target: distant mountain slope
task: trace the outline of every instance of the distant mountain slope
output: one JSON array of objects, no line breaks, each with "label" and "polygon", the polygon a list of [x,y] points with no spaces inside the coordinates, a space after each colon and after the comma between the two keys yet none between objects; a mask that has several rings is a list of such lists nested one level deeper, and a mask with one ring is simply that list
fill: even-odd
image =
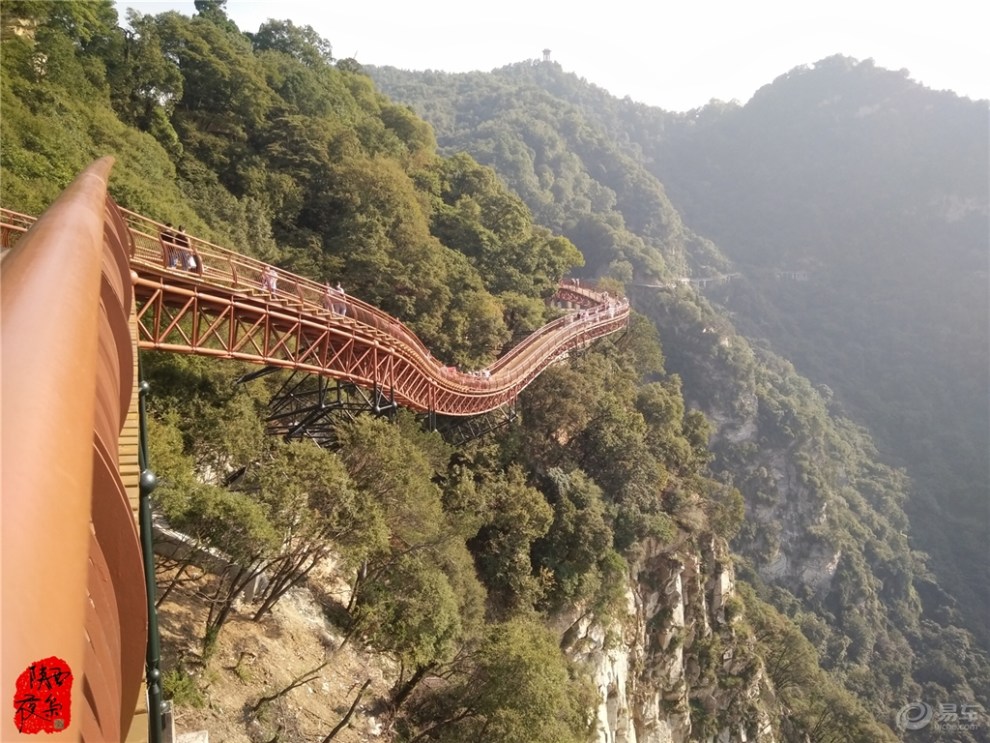
[{"label": "distant mountain slope", "polygon": [[[464,150],[496,169],[542,221],[564,231],[588,257],[588,272],[606,272],[632,286],[693,276],[735,276],[705,288],[711,303],[680,289],[638,290],[637,306],[658,325],[670,368],[684,376],[685,397],[708,412],[717,429],[715,467],[745,492],[748,522],[736,544],[755,566],[754,579],[785,587],[821,618],[801,625],[849,688],[872,701],[875,715],[890,720],[898,700],[988,694],[985,656],[960,677],[953,674],[963,656],[943,644],[961,620],[979,631],[984,610],[987,473],[987,386],[986,105],[923,89],[900,74],[837,57],[782,77],[745,107],[717,103],[688,114],[673,114],[618,99],[549,63],[523,62],[486,74],[411,73],[383,67],[368,70],[383,91],[431,121],[444,151]],[[937,579],[909,548],[903,507],[913,516],[912,541],[936,554]],[[880,453],[847,416],[876,432]],[[632,243],[646,248],[634,262],[623,249]],[[800,612],[793,600],[769,591],[790,612]],[[907,465],[910,481],[881,463]],[[654,254],[663,259],[663,271],[649,271]]]},{"label": "distant mountain slope", "polygon": [[[717,243],[748,278],[712,295],[732,311],[747,334],[763,337],[813,379],[834,389],[849,415],[868,425],[888,459],[906,467],[916,484],[907,505],[919,546],[935,555],[940,582],[959,598],[975,630],[983,629],[990,609],[990,582],[986,547],[990,518],[987,459],[990,446],[990,353],[988,346],[990,267],[990,109],[987,104],[925,89],[901,74],[836,56],[790,72],[759,91],[746,106],[706,109],[665,139],[639,142],[688,224]],[[776,279],[779,271],[806,271],[802,281]]]},{"label": "distant mountain slope", "polygon": [[[526,181],[553,182],[541,160],[548,144],[572,146],[575,132],[598,131],[599,152],[615,152],[613,163],[631,164],[633,176],[617,177],[577,146],[555,157],[600,186],[633,183],[615,205],[633,233],[645,221],[633,219],[636,188],[646,183],[650,198],[638,206],[648,212],[653,194],[663,194],[663,223],[677,226],[666,237],[686,251],[666,260],[701,275],[716,273],[731,262],[745,278],[724,285],[711,297],[726,305],[749,337],[764,338],[814,380],[833,389],[847,414],[869,426],[888,460],[907,467],[916,484],[908,509],[921,528],[915,533],[921,547],[935,554],[942,581],[961,598],[975,627],[990,609],[990,587],[985,548],[990,515],[987,453],[990,449],[990,352],[988,348],[988,308],[990,120],[987,104],[925,89],[905,76],[840,56],[789,72],[759,91],[746,106],[715,103],[689,114],[672,114],[616,98],[549,63],[520,63],[482,76],[406,75],[387,68],[371,72],[386,93],[410,103],[429,85],[429,103],[417,107],[435,126],[442,147],[466,149],[496,167],[532,207],[541,197]],[[575,241],[586,250],[595,237],[574,233]],[[574,204],[561,199],[556,205],[569,211]],[[716,242],[717,251],[691,230]],[[554,206],[537,210],[545,219]],[[514,144],[510,133],[523,132]]]},{"label": "distant mountain slope", "polygon": [[984,619],[990,611],[990,572],[985,545],[990,532],[990,340],[990,272],[990,109],[986,103],[924,88],[899,72],[838,56],[783,74],[744,106],[716,103],[681,116],[618,100],[549,66],[514,66],[498,72],[554,91],[631,152],[661,182],[689,228],[713,241],[746,279],[721,286],[708,296],[722,303],[749,337],[763,338],[812,379],[833,389],[847,414],[870,428],[887,460],[907,468],[915,484],[906,507],[913,520],[918,546],[933,554],[941,583],[959,598],[970,625],[990,644]]},{"label": "distant mountain slope", "polygon": [[368,70],[385,92],[402,102],[415,103],[416,111],[433,124],[443,152],[467,151],[482,164],[492,166],[523,199],[541,223],[582,245],[586,260],[585,275],[594,276],[609,272],[622,280],[654,281],[662,277],[682,276],[706,263],[724,265],[713,247],[686,228],[658,179],[646,168],[637,149],[614,140],[609,132],[592,120],[581,106],[584,99],[590,106],[607,99],[605,93],[561,72],[557,64],[522,64],[493,74],[477,73],[454,74],[430,72],[414,76],[389,67]]}]

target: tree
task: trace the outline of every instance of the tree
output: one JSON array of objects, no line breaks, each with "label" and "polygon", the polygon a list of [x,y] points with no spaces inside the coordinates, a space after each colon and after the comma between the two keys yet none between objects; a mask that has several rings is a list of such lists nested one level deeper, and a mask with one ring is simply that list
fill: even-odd
[{"label": "tree", "polygon": [[[274,97],[247,39],[231,31],[232,22],[225,20],[222,2],[207,2],[204,11],[207,15],[188,19],[174,12],[155,16],[153,21],[162,52],[182,73],[182,96],[175,105],[172,123],[183,142],[184,149],[217,173],[224,184],[235,195],[243,194],[245,183],[252,182],[245,171],[252,161],[250,142],[265,126]],[[218,24],[217,13],[224,17]]]},{"label": "tree", "polygon": [[595,403],[602,393],[594,378],[569,364],[552,366],[545,370],[520,396],[524,428],[523,435],[525,441],[524,452],[529,452],[534,460],[553,466],[566,467],[572,456],[570,444],[584,430],[591,420]]},{"label": "tree", "polygon": [[98,40],[107,38],[116,31],[118,16],[112,0],[99,0],[78,4],[74,3],[40,2],[36,0],[5,0],[0,11],[1,24],[5,30],[12,26],[14,21],[28,21],[37,26],[45,26],[61,31],[71,38],[81,48],[88,47]]},{"label": "tree", "polygon": [[583,258],[570,241],[532,224],[532,217],[521,200],[507,191],[491,169],[483,167],[464,153],[438,163],[441,179],[440,199],[431,229],[445,244],[465,254],[486,281],[488,290],[498,293],[509,291],[521,292],[531,296],[549,296],[561,278],[572,268],[583,264]]},{"label": "tree", "polygon": [[641,387],[637,395],[636,407],[641,413],[647,426],[646,439],[651,452],[661,461],[666,469],[673,471],[686,471],[693,460],[694,453],[683,432],[685,410],[679,378],[675,376],[668,381],[647,384]]},{"label": "tree", "polygon": [[206,569],[213,574],[212,586],[204,595],[208,604],[203,644],[204,657],[208,657],[215,647],[220,631],[230,616],[236,599],[264,570],[278,547],[279,541],[277,534],[261,505],[247,495],[208,485],[200,485],[190,492],[187,509],[173,516],[172,524],[193,538],[202,552],[202,559],[207,562]]},{"label": "tree", "polygon": [[411,160],[430,163],[434,160],[434,154],[436,150],[436,141],[431,126],[420,118],[407,106],[383,102],[380,108],[379,116],[385,128],[393,133],[404,145]]},{"label": "tree", "polygon": [[264,388],[236,384],[245,368],[233,363],[219,364],[205,358],[167,353],[153,353],[142,356],[145,370],[152,384],[149,407],[153,414],[172,423],[182,432],[184,452],[194,456],[196,474],[205,481],[220,485],[231,474],[256,458],[262,447],[264,429],[261,417],[265,409]]},{"label": "tree", "polygon": [[289,20],[282,21],[270,19],[260,26],[257,33],[249,35],[256,51],[273,50],[287,55],[311,68],[324,69],[333,63],[332,47],[329,41],[323,38],[309,25],[298,27]]},{"label": "tree", "polygon": [[546,535],[535,540],[532,547],[533,564],[537,569],[544,568],[552,572],[553,584],[546,597],[551,607],[574,605],[587,598],[598,588],[599,564],[611,550],[613,535],[607,518],[600,488],[579,470],[567,474],[555,468],[549,471],[542,488],[553,510],[553,521]]},{"label": "tree", "polygon": [[155,22],[130,8],[127,19],[132,30],[124,34],[123,50],[108,63],[107,73],[111,88],[111,100],[115,109],[123,120],[151,134],[175,157],[181,154],[182,146],[170,120],[176,104],[183,96],[183,78],[178,65],[164,56]]},{"label": "tree", "polygon": [[456,682],[421,707],[432,714],[410,742],[431,740],[446,743],[470,740],[479,743],[517,743],[524,740],[533,743],[579,743],[589,740],[591,727],[588,711],[595,693],[562,656],[552,633],[534,620],[519,619],[490,626],[487,636],[470,660],[470,667],[463,670]]},{"label": "tree", "polygon": [[281,534],[281,544],[266,569],[269,580],[263,592],[257,595],[261,602],[253,617],[257,622],[290,589],[299,584],[334,550],[342,559],[342,564],[354,570],[372,555],[386,549],[386,531],[382,509],[366,492],[354,488],[346,470],[338,457],[307,441],[271,444],[272,451],[251,478],[258,489],[258,500],[267,508],[269,519]]},{"label": "tree", "polygon": [[238,33],[239,31],[237,27],[229,18],[226,11],[226,6],[227,0],[194,0],[194,6],[197,12],[198,17],[208,21],[227,31]]},{"label": "tree", "polygon": [[346,469],[355,488],[368,494],[382,512],[392,552],[402,552],[437,543],[442,533],[444,523],[439,489],[433,480],[435,470],[425,452],[386,420],[369,417],[361,417],[337,429],[339,448],[337,455]]},{"label": "tree", "polygon": [[449,658],[461,631],[458,601],[446,576],[432,561],[414,553],[405,553],[391,562],[389,570],[381,573],[373,580],[364,581],[359,586],[351,633],[360,633],[375,647],[394,656],[404,669],[427,669]]},{"label": "tree", "polygon": [[486,501],[490,504],[491,518],[468,543],[476,562],[481,580],[488,587],[490,612],[497,616],[505,616],[532,607],[541,597],[542,587],[534,572],[530,556],[533,542],[545,535],[552,522],[552,511],[540,492],[527,485],[521,468],[513,465],[505,475],[484,483]]},{"label": "tree", "polygon": [[[646,425],[641,414],[626,407],[616,395],[606,395],[599,405],[592,420],[575,442],[579,463],[583,471],[606,490],[615,504],[617,525],[617,548],[624,549],[636,538],[643,536],[642,527],[648,522],[643,516],[661,511],[661,498],[668,475],[646,445]],[[634,527],[634,532],[630,533],[627,527]]]}]

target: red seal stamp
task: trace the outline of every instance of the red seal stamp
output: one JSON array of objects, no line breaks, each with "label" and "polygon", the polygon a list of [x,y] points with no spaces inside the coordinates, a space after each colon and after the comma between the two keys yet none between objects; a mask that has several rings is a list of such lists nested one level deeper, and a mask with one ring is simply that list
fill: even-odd
[{"label": "red seal stamp", "polygon": [[19,732],[31,734],[42,732],[49,733],[58,733],[68,728],[71,720],[71,692],[73,676],[67,663],[63,660],[53,656],[32,663],[17,679],[14,700],[14,722]]}]

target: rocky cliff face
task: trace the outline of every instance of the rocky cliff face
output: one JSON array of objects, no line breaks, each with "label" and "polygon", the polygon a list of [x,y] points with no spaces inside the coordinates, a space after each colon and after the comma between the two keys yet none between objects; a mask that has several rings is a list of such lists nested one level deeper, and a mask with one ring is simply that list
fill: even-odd
[{"label": "rocky cliff face", "polygon": [[827,538],[835,493],[842,485],[842,473],[835,470],[835,458],[827,453],[825,409],[808,400],[818,394],[808,386],[799,388],[792,368],[769,373],[745,340],[731,331],[718,330],[698,322],[694,325],[675,321],[676,344],[667,344],[674,366],[685,378],[684,395],[688,407],[702,410],[711,425],[712,469],[742,492],[746,506],[745,524],[732,546],[749,560],[766,582],[780,585],[797,594],[823,596],[828,592],[842,554]]},{"label": "rocky cliff face", "polygon": [[592,613],[564,619],[564,648],[573,658],[589,663],[601,696],[598,711],[598,740],[602,743],[659,743],[775,741],[770,716],[762,700],[770,690],[760,662],[735,626],[742,605],[734,593],[735,579],[727,548],[722,539],[708,535],[673,545],[648,544],[632,568],[624,613],[611,621],[601,622]]},{"label": "rocky cliff face", "polygon": [[805,467],[791,446],[774,445],[774,436],[767,431],[774,423],[761,419],[759,397],[754,393],[747,393],[737,400],[732,412],[710,405],[705,412],[714,429],[710,445],[717,455],[715,466],[730,469],[746,498],[747,521],[750,527],[742,536],[737,545],[742,553],[751,558],[762,578],[768,582],[782,585],[795,592],[801,589],[808,593],[822,595],[828,591],[842,553],[816,536],[816,528],[825,525],[828,520],[828,506],[824,496],[828,488],[810,487]]}]

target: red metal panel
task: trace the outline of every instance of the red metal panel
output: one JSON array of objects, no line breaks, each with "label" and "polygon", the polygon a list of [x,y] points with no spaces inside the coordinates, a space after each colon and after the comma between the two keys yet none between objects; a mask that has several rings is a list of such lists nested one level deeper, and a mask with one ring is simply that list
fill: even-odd
[{"label": "red metal panel", "polygon": [[102,626],[120,628],[114,639],[117,665],[113,670],[121,689],[117,701],[117,724],[120,730],[128,730],[137,703],[144,669],[147,629],[147,599],[139,537],[127,497],[112,453],[117,449],[115,436],[114,443],[108,448],[101,439],[94,440],[94,457],[100,462],[94,469],[94,492],[101,496],[94,499],[92,517],[93,529],[106,563],[106,575],[110,582],[116,605],[103,604],[97,606]]},{"label": "red metal panel", "polygon": [[85,661],[85,682],[88,686],[94,714],[104,741],[119,740],[119,714],[122,692],[119,670],[120,658],[118,639],[121,630],[113,588],[109,578],[106,562],[95,536],[92,543],[88,584],[89,599],[87,606],[85,623],[87,638]]}]

